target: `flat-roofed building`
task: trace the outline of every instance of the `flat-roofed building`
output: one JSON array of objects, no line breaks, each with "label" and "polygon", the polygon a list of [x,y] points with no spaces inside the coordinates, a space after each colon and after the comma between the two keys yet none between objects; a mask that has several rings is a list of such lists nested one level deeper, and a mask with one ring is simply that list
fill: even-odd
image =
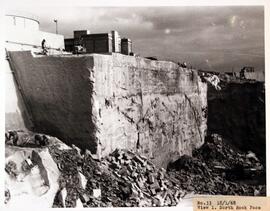
[{"label": "flat-roofed building", "polygon": [[132,51],[132,42],[131,40],[127,38],[123,38],[122,40],[121,38],[121,53],[126,55],[130,55],[130,54]]},{"label": "flat-roofed building", "polygon": [[87,35],[91,33],[90,32],[89,30],[76,30],[72,33],[74,34],[74,39],[80,39],[83,35]]},{"label": "flat-roofed building", "polygon": [[87,48],[86,49],[86,53],[111,53],[112,51],[112,37],[111,33],[103,33],[99,34],[95,34],[83,35],[82,38],[83,47]]},{"label": "flat-roofed building", "polygon": [[65,38],[64,40],[65,50],[68,52],[74,52],[74,39],[72,38]]},{"label": "flat-roofed building", "polygon": [[89,35],[90,33],[90,31],[88,30],[77,30],[73,32],[74,36],[74,44],[75,46],[82,45],[83,43],[83,38],[81,38],[85,35]]},{"label": "flat-roofed building", "polygon": [[132,55],[132,43],[130,39],[126,38],[121,39],[120,34],[116,31],[111,31],[111,33],[102,33],[90,34],[90,30],[77,30],[73,32],[75,38],[71,38],[65,39],[65,47],[66,51],[71,52],[75,52],[75,48],[79,46],[83,48],[84,49],[84,53],[111,53],[113,52],[120,53],[128,55]]}]

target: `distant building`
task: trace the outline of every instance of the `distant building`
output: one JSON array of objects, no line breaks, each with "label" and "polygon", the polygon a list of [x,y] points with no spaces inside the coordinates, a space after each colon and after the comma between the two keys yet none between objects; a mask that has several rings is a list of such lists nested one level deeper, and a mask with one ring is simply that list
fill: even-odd
[{"label": "distant building", "polygon": [[120,34],[116,31],[111,31],[111,33],[90,34],[90,30],[77,30],[79,31],[74,31],[74,38],[71,38],[65,39],[65,50],[69,52],[74,52],[76,51],[76,47],[80,46],[84,48],[84,53],[112,53],[112,52],[125,54],[126,55],[134,55],[132,52],[132,43],[130,39],[126,38],[121,39]]},{"label": "distant building", "polygon": [[74,52],[74,38],[68,38],[64,39],[65,50],[68,52]]},{"label": "distant building", "polygon": [[90,31],[88,30],[77,30],[73,32],[74,36],[74,39],[79,39],[84,35],[89,35],[90,33]]},{"label": "distant building", "polygon": [[74,45],[77,46],[82,46],[83,44],[83,36],[91,34],[90,33],[90,31],[88,30],[77,30],[73,32],[74,34]]},{"label": "distant building", "polygon": [[265,81],[265,75],[263,71],[256,71],[256,73],[254,67],[246,66],[242,68],[240,72],[240,78],[243,79],[253,80],[260,81]]},{"label": "distant building", "polygon": [[65,39],[65,50],[69,52],[74,52],[75,50],[75,46],[82,46],[85,48],[85,52],[88,53],[111,53],[112,51],[112,37],[111,33],[95,34],[88,34],[87,31],[74,31],[74,38],[69,38]]},{"label": "distant building", "polygon": [[242,68],[240,72],[240,76],[241,78],[245,78],[245,73],[253,73],[254,71],[254,67],[246,66]]},{"label": "distant building", "polygon": [[126,55],[130,55],[130,54],[132,51],[132,42],[131,40],[127,38],[123,38],[122,40],[121,38],[121,53]]},{"label": "distant building", "polygon": [[112,52],[120,53],[121,51],[121,39],[119,33],[117,31],[113,31],[111,32],[112,34]]},{"label": "distant building", "polygon": [[94,34],[84,35],[82,36],[83,44],[83,45],[86,49],[86,53],[111,53],[112,51],[112,37],[111,33],[104,33],[100,34]]},{"label": "distant building", "polygon": [[74,52],[75,50],[75,46],[83,45],[83,43],[82,36],[90,34],[90,31],[88,30],[77,30],[73,32],[74,36],[74,38],[67,38],[64,40],[65,46],[65,50],[69,52]]}]

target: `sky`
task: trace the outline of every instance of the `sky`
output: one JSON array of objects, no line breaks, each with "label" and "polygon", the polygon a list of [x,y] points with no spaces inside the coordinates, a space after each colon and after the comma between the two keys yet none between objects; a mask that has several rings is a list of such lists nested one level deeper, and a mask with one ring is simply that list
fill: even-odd
[{"label": "sky", "polygon": [[263,6],[195,6],[154,7],[60,7],[41,7],[35,6],[34,8],[28,7],[24,8],[23,12],[36,16],[40,20],[40,30],[55,33],[55,26],[54,19],[58,19],[58,32],[68,38],[73,37],[73,30],[79,30],[88,29],[92,33],[102,33],[114,30],[118,31],[121,37],[127,37],[131,39],[133,43],[133,52],[145,57],[152,56],[156,57],[161,60],[169,60],[177,62],[185,62],[194,68],[199,69],[222,72],[227,71],[238,71],[244,66],[254,66],[256,71],[264,71],[264,10]]}]

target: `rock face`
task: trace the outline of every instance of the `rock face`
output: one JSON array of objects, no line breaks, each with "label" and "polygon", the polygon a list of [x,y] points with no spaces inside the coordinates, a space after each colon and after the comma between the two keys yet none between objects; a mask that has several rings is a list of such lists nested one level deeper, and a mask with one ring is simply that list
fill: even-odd
[{"label": "rock face", "polygon": [[95,103],[97,102],[95,109],[97,120],[96,124],[100,131],[97,135],[99,141],[100,141],[102,153],[107,154],[117,148],[123,148],[136,149],[154,160],[157,165],[165,166],[169,160],[183,154],[191,154],[192,149],[200,146],[204,141],[206,126],[206,120],[204,112],[204,108],[206,108],[206,84],[202,83],[196,71],[179,68],[175,63],[169,62],[153,61],[145,59],[132,57],[123,56],[119,54],[105,57],[100,55],[94,56],[93,80],[95,93],[93,97]]},{"label": "rock face", "polygon": [[232,144],[244,151],[250,150],[256,153],[256,155],[265,161],[266,152],[265,121],[265,90],[263,82],[249,82],[241,83],[226,83],[222,89],[218,91],[209,86],[208,93],[208,134],[217,133],[230,140]]},{"label": "rock face", "polygon": [[117,148],[134,149],[151,158],[154,158],[153,163],[162,166],[184,154],[191,154],[192,150],[203,144],[206,131],[207,91],[207,84],[202,82],[196,71],[182,68],[173,62],[153,61],[138,57],[132,57],[119,54],[106,55],[58,56],[33,57],[30,52],[10,52],[10,57],[15,71],[15,75],[21,87],[36,132],[49,134],[61,138],[66,144],[74,144],[82,148],[88,148],[93,153],[103,156],[108,154]]}]

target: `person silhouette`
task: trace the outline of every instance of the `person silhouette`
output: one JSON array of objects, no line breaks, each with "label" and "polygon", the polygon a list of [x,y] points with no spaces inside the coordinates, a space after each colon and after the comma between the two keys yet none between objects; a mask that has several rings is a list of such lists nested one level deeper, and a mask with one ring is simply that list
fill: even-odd
[{"label": "person silhouette", "polygon": [[44,54],[47,54],[48,50],[47,52],[46,45],[46,41],[44,38],[41,43],[42,51]]}]

